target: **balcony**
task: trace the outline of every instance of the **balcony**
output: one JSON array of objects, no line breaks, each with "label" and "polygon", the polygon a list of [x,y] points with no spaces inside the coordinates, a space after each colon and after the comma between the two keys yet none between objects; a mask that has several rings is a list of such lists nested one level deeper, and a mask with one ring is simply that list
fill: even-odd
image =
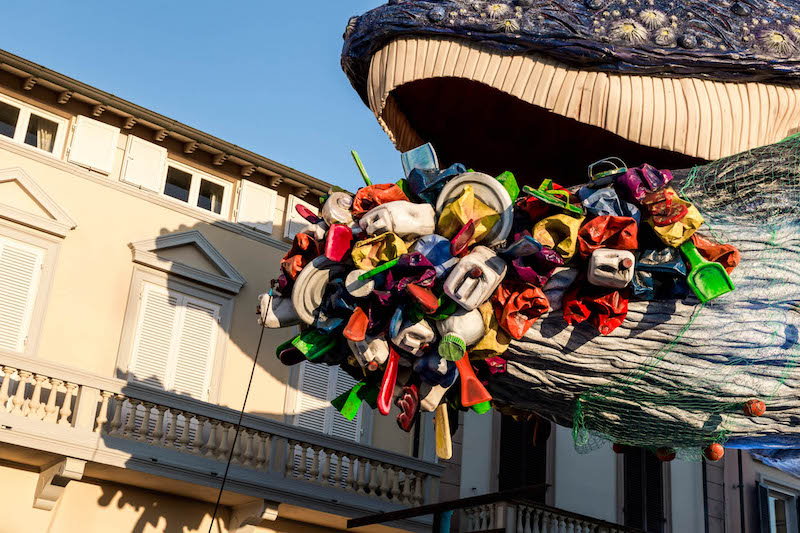
[{"label": "balcony", "polygon": [[530,499],[537,495],[543,495],[546,489],[546,485],[537,485],[524,488],[420,506],[393,512],[361,517],[349,520],[348,527],[352,528],[383,524],[389,525],[426,515],[433,515],[432,531],[436,533],[449,530],[443,524],[452,521],[453,513],[460,513],[460,533],[645,533],[641,530],[611,523],[588,516],[582,515],[539,503]]},{"label": "balcony", "polygon": [[[245,415],[234,447],[234,437],[239,411],[134,385],[128,382],[0,352],[0,458],[43,468],[67,457],[85,462],[85,476],[156,489],[211,502],[215,500],[229,455],[232,461],[221,503],[234,506],[257,500],[273,502],[281,516],[317,519],[329,526],[343,527],[348,517],[392,511],[436,502],[442,466],[317,433],[256,416]],[[430,519],[413,518],[395,524],[401,530],[430,531]]]}]

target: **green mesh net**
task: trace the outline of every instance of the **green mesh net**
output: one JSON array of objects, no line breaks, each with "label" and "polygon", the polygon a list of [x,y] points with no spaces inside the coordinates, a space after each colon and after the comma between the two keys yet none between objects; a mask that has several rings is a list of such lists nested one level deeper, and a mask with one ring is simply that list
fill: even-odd
[{"label": "green mesh net", "polygon": [[[681,459],[700,459],[703,448],[714,442],[724,444],[733,432],[746,433],[754,422],[743,413],[743,404],[749,399],[761,399],[769,408],[773,403],[784,409],[787,402],[781,395],[795,395],[794,387],[784,387],[786,379],[794,379],[798,357],[797,326],[800,322],[796,304],[800,299],[800,274],[796,265],[800,242],[800,135],[794,135],[778,143],[693,168],[675,189],[698,208],[707,222],[701,231],[718,242],[735,244],[743,256],[732,277],[737,290],[705,305],[699,304],[687,312],[684,325],[672,329],[663,346],[643,359],[638,367],[615,380],[582,393],[574,403],[573,436],[579,452],[588,452],[612,441],[625,445],[651,448],[672,447]],[[719,344],[727,348],[716,353],[705,345]]]}]

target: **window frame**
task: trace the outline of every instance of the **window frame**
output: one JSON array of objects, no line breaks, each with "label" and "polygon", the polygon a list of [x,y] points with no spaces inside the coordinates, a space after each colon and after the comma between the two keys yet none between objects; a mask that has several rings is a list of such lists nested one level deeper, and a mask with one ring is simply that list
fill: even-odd
[{"label": "window frame", "polygon": [[[661,462],[662,474],[662,490],[664,525],[664,533],[672,533],[672,505],[671,462]],[[625,518],[624,514],[625,502],[625,468],[624,453],[615,453],[616,459],[616,489],[617,519],[617,524],[624,524]],[[645,450],[638,449],[644,453],[652,453]]]},{"label": "window frame", "polygon": [[[63,154],[70,123],[68,119],[23,102],[12,97],[4,93],[0,93],[0,102],[16,107],[20,110],[17,121],[14,137],[8,137],[4,135],[0,135],[0,139],[13,143],[42,154],[59,159],[63,158]],[[45,119],[57,123],[57,128],[52,152],[30,145],[24,141],[30,121],[31,114],[37,115]]]},{"label": "window frame", "polygon": [[[168,157],[164,165],[164,169],[158,194],[163,197],[173,202],[198,210],[208,213],[212,216],[229,221],[232,210],[233,183],[223,178],[211,175],[196,168],[177,161]],[[191,174],[191,180],[188,199],[186,202],[168,195],[164,192],[168,171],[171,166],[183,172]],[[197,205],[199,197],[200,184],[202,180],[205,180],[223,187],[223,191],[222,208],[219,214],[211,210],[205,209]]]},{"label": "window frame", "polygon": [[0,236],[11,240],[15,240],[27,245],[43,249],[44,255],[42,262],[42,271],[40,275],[37,291],[31,311],[31,316],[28,324],[27,339],[23,351],[19,352],[0,349],[0,352],[9,353],[32,358],[37,356],[49,298],[49,294],[51,290],[61,242],[61,238],[34,230],[0,219]]},{"label": "window frame", "polygon": [[[800,498],[800,488],[788,484],[767,474],[760,472],[756,480],[760,486],[766,489],[770,498],[773,491],[785,497],[783,499],[789,502],[787,510],[787,531],[796,531],[800,523],[800,517],[798,514],[798,508],[797,503]],[[770,520],[772,517],[773,505],[770,505],[768,511]],[[759,508],[759,521],[761,518]]]},{"label": "window frame", "polygon": [[211,370],[207,399],[196,398],[196,400],[211,403],[218,403],[233,312],[235,295],[209,288],[185,279],[138,264],[134,264],[117,358],[116,376],[128,382],[128,386],[146,391],[157,391],[168,394],[178,394],[170,390],[135,381],[129,381],[129,368],[132,361],[136,333],[143,299],[139,298],[147,283],[216,304],[220,306],[218,329]]}]

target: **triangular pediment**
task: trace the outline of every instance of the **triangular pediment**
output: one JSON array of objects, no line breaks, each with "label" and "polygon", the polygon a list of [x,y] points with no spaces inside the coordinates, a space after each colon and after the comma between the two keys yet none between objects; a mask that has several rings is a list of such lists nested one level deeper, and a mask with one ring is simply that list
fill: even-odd
[{"label": "triangular pediment", "polygon": [[65,238],[68,231],[75,228],[76,224],[63,208],[58,205],[38,184],[29,174],[19,167],[0,170],[0,218],[4,219]]},{"label": "triangular pediment", "polygon": [[199,230],[182,232],[169,234],[129,244],[135,262],[208,285],[223,289],[229,292],[238,293],[246,280],[206,238]]}]

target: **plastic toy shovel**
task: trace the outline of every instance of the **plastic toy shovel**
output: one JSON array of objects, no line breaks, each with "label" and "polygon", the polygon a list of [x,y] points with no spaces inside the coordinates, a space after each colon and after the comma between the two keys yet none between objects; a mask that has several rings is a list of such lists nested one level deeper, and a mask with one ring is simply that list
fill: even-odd
[{"label": "plastic toy shovel", "polygon": [[436,450],[437,456],[441,459],[446,460],[452,458],[452,444],[446,403],[442,403],[436,408],[434,421],[435,429]]},{"label": "plastic toy shovel", "polygon": [[391,402],[396,381],[399,362],[399,356],[392,345],[390,351],[389,358],[387,362],[380,389],[377,402],[379,412],[383,415],[388,415],[391,408]]},{"label": "plastic toy shovel", "polygon": [[704,303],[735,289],[734,285],[724,267],[719,263],[707,261],[701,256],[693,242],[689,239],[680,246],[681,251],[689,261],[691,269],[687,276],[687,281],[699,300]]}]

